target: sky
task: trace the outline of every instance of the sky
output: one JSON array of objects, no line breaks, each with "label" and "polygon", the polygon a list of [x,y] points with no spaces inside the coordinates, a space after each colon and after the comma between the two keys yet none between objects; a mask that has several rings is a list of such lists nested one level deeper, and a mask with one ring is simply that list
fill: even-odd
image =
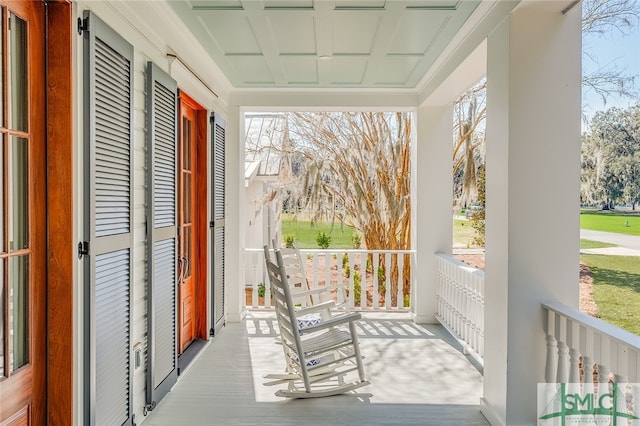
[{"label": "sky", "polygon": [[[583,36],[583,52],[588,52],[598,60],[597,64],[583,54],[583,73],[588,73],[600,67],[606,69],[625,69],[630,75],[636,75],[636,84],[640,89],[640,27],[636,26],[629,35],[623,35],[615,29],[606,34],[591,34]],[[614,106],[624,108],[640,103],[640,98],[632,99],[624,99],[617,96],[610,97],[604,105],[600,96],[589,90],[583,90],[583,112],[590,117],[597,111],[606,110]]]}]

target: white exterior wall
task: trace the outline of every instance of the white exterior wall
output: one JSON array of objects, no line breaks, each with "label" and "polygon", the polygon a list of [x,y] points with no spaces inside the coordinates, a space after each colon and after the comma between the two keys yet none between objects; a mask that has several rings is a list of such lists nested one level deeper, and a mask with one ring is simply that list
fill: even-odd
[{"label": "white exterior wall", "polygon": [[[148,12],[152,13],[149,2],[118,2],[116,7],[105,2],[79,1],[73,5],[77,17],[82,17],[84,10],[90,10],[134,46],[133,71],[133,106],[134,110],[133,125],[133,156],[134,168],[132,180],[133,190],[133,252],[131,302],[131,348],[140,343],[146,352],[147,317],[146,312],[146,245],[145,216],[146,200],[145,177],[146,114],[145,110],[146,94],[146,62],[151,61],[170,74],[178,83],[178,87],[211,112],[226,116],[226,106],[180,64],[173,63],[167,58],[168,42],[138,25],[142,20],[135,19],[135,11],[124,9],[130,6],[145,6]],[[82,267],[79,261],[77,275],[80,281],[76,287],[78,291],[74,312],[78,312],[76,320],[76,339],[77,367],[75,376],[76,382],[76,424],[82,424],[83,394],[83,349],[82,335],[84,310],[81,303],[83,299]],[[76,117],[75,121],[77,158],[83,159],[82,116],[83,104],[83,62],[82,37],[78,36],[74,41],[76,85],[75,89]],[[146,364],[132,374],[132,406],[137,425],[144,421],[143,410],[145,402],[146,381],[145,376]],[[75,178],[78,201],[76,213],[79,218],[77,232],[81,237],[84,224],[82,193],[85,180],[81,161]],[[207,187],[211,183],[210,150],[210,128],[208,127],[207,145],[208,153]],[[211,214],[211,194],[208,188],[206,200],[209,218]],[[208,301],[210,305],[211,284],[210,269],[207,273]],[[207,232],[207,254],[209,263],[211,248],[210,236]],[[175,41],[172,37],[173,48],[176,49]],[[131,23],[136,21],[136,29]]]},{"label": "white exterior wall", "polygon": [[485,339],[485,355],[483,412],[494,424],[527,425],[536,424],[536,384],[544,381],[546,351],[542,302],[557,301],[577,309],[578,298],[581,51],[580,6],[565,15],[561,13],[567,2],[530,2],[522,5],[488,37],[487,157]]}]

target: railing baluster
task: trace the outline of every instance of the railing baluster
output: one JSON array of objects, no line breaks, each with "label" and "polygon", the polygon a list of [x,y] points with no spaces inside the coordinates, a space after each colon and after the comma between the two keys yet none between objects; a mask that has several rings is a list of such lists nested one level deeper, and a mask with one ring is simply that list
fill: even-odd
[{"label": "railing baluster", "polygon": [[556,337],[558,348],[558,363],[557,382],[562,383],[568,382],[569,372],[569,349],[567,343],[567,318],[563,317],[559,317],[556,323]]},{"label": "railing baluster", "polygon": [[347,278],[349,283],[348,290],[348,309],[354,308],[355,304],[354,284],[355,260],[356,254],[354,253],[350,254],[348,263],[349,267],[349,277]]},{"label": "railing baluster", "polygon": [[577,348],[579,341],[579,326],[574,320],[569,320],[567,328],[568,338],[567,340],[569,348],[569,382],[577,384],[580,382],[580,372],[579,368],[580,358],[580,353]]},{"label": "railing baluster", "polygon": [[[311,289],[317,289],[319,285],[318,271],[319,257],[319,253],[313,253],[312,256],[312,266],[313,264],[312,275],[313,279],[312,280]],[[302,252],[301,255],[304,259],[300,259],[305,262],[306,262],[306,257]]]},{"label": "railing baluster", "polygon": [[362,268],[363,262],[364,252],[358,252],[357,254],[356,261],[353,267],[353,271],[351,272],[353,275],[354,296],[355,296],[356,286],[356,272],[360,278],[358,282],[359,288],[360,300],[355,302],[360,309],[366,308],[367,295],[366,291],[367,287],[367,275],[366,271]]},{"label": "railing baluster", "polygon": [[390,252],[386,252],[385,255],[385,309],[389,309],[392,307],[391,302],[392,284],[391,286],[392,260],[391,262],[392,257]]},{"label": "railing baluster", "polygon": [[258,264],[255,258],[258,257],[255,253],[251,254],[252,262],[251,261],[253,281],[252,279],[252,305],[258,308],[259,304],[259,295],[258,297],[259,287],[258,268]]},{"label": "railing baluster", "polygon": [[343,286],[343,278],[344,274],[343,259],[342,254],[338,254],[339,257],[337,261],[337,280],[336,284],[338,289],[336,292],[337,304],[346,304],[347,302],[344,297],[344,293],[341,289]]},{"label": "railing baluster", "polygon": [[404,263],[405,255],[398,253],[396,255],[397,259],[398,271],[397,283],[398,283],[396,295],[397,303],[397,309],[404,309],[404,298],[403,294],[404,280]]},{"label": "railing baluster", "polygon": [[333,253],[326,253],[325,256],[325,278],[324,287],[326,288],[330,288],[331,282],[331,261],[333,257]]},{"label": "railing baluster", "polygon": [[555,382],[557,376],[558,362],[558,355],[557,342],[555,336],[555,313],[548,311],[547,317],[546,334],[546,341],[547,347],[545,380],[547,383],[551,383]]},{"label": "railing baluster", "polygon": [[[379,254],[373,254],[372,257],[372,307],[376,310],[379,306],[379,275],[378,273],[380,265],[379,258]],[[362,275],[366,276],[366,272]],[[368,284],[366,287],[368,288]]]}]

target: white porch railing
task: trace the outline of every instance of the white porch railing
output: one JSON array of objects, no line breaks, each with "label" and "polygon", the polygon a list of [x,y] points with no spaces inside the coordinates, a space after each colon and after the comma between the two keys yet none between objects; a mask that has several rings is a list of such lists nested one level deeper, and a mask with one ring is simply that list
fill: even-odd
[{"label": "white porch railing", "polygon": [[[311,289],[329,286],[346,286],[346,301],[341,300],[342,292],[333,292],[337,302],[345,302],[349,308],[356,310],[389,311],[409,311],[412,306],[412,292],[414,287],[415,251],[406,250],[300,249],[301,256],[307,259],[306,268],[307,279]],[[264,253],[262,249],[244,249],[244,269],[246,305],[254,309],[270,308],[272,304],[270,297],[270,287],[264,266]]]},{"label": "white porch railing", "polygon": [[583,383],[583,389],[608,392],[609,381],[623,385],[632,382],[632,405],[637,408],[640,404],[640,337],[603,321],[558,303],[543,304],[547,316],[546,327],[547,352],[545,378],[546,383]]},{"label": "white porch railing", "polygon": [[438,285],[436,297],[436,317],[449,331],[455,337],[463,344],[465,350],[469,353],[483,366],[484,344],[484,272],[468,265],[448,255],[436,253]]}]

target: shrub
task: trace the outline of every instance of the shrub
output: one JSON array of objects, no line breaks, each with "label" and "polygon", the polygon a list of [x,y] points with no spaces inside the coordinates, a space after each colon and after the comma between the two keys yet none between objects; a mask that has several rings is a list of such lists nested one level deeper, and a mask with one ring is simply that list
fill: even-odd
[{"label": "shrub", "polygon": [[348,279],[350,277],[351,273],[350,266],[348,265],[346,265],[345,271],[345,275]]},{"label": "shrub", "polygon": [[359,232],[354,232],[352,235],[352,245],[354,249],[359,249],[361,246],[361,240],[362,238]]},{"label": "shrub", "polygon": [[355,304],[360,304],[361,298],[362,289],[361,288],[361,276],[359,272],[358,271],[354,271],[354,300]]},{"label": "shrub", "polygon": [[264,297],[266,293],[266,287],[264,283],[259,283],[258,286],[258,296],[260,297]]},{"label": "shrub", "polygon": [[283,236],[283,238],[285,243],[285,247],[288,248],[294,248],[294,244],[296,239],[296,234],[294,233],[289,233]]},{"label": "shrub", "polygon": [[410,296],[409,294],[405,294],[404,297],[404,307],[410,307]]},{"label": "shrub", "polygon": [[348,265],[349,259],[349,255],[348,253],[344,253],[342,259],[342,266],[343,268]]},{"label": "shrub", "polygon": [[316,241],[319,247],[323,249],[327,249],[329,246],[331,241],[331,237],[327,234],[324,232],[319,232],[316,237]]}]

